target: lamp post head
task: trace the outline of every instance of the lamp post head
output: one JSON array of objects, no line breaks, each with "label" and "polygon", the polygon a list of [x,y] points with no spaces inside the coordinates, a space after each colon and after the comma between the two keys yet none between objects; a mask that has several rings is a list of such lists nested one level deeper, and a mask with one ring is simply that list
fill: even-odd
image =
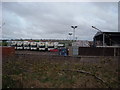
[{"label": "lamp post head", "polygon": [[95,28],[93,25],[92,28]]},{"label": "lamp post head", "polygon": [[78,27],[76,26],[71,26],[71,28],[75,28],[74,29]]},{"label": "lamp post head", "polygon": [[74,27],[77,28],[77,26]]},{"label": "lamp post head", "polygon": [[94,26],[91,27],[99,31],[99,32],[103,32]]},{"label": "lamp post head", "polygon": [[69,35],[72,35],[72,32],[69,32]]},{"label": "lamp post head", "polygon": [[74,28],[74,26],[71,26],[71,28]]}]

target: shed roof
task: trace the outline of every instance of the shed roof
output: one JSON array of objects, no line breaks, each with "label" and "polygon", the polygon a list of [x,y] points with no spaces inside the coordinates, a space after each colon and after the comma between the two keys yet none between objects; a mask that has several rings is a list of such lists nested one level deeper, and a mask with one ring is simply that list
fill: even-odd
[{"label": "shed roof", "polygon": [[111,36],[120,36],[120,32],[97,32],[94,37],[95,37],[105,34]]}]

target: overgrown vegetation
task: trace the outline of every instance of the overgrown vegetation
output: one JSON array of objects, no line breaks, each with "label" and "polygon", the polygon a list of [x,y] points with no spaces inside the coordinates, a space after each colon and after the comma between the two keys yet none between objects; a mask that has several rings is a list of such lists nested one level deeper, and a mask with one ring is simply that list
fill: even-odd
[{"label": "overgrown vegetation", "polygon": [[0,46],[7,46],[9,44],[6,42],[0,42]]},{"label": "overgrown vegetation", "polygon": [[[80,60],[80,58],[67,57],[51,56],[32,56],[27,55],[19,56],[20,55],[9,58],[3,58],[3,88],[108,88],[109,86],[112,88],[118,88],[118,84],[119,86],[120,84],[118,81],[118,73],[120,70],[118,69],[117,62],[116,62],[109,58],[101,58],[100,62],[98,63],[82,63]],[[107,83],[107,85],[99,80],[90,75],[82,73],[70,71],[62,71],[66,69],[73,70],[83,70],[99,77]]]}]

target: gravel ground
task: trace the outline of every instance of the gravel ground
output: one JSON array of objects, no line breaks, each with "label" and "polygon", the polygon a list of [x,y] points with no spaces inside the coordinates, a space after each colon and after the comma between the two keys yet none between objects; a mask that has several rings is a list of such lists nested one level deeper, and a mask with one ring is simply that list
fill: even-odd
[{"label": "gravel ground", "polygon": [[103,61],[101,60],[107,60],[104,62],[108,62],[109,60],[113,60],[118,62],[118,61],[120,57],[115,57],[111,56],[113,57],[109,56],[67,56],[63,57],[65,56],[61,56],[57,53],[59,52],[54,52],[40,51],[31,51],[25,50],[27,51],[23,50],[17,50],[15,51],[15,55],[16,55],[20,57],[22,57],[24,54],[24,57],[28,58],[29,57],[33,58],[31,57],[38,58],[48,58],[48,60],[52,60],[50,59],[55,60],[73,60],[78,61],[82,63],[98,63]]},{"label": "gravel ground", "polygon": [[21,54],[32,55],[30,54],[35,55],[58,55],[58,52],[54,52],[42,51],[33,51],[21,50],[17,50],[16,49],[15,54]]}]

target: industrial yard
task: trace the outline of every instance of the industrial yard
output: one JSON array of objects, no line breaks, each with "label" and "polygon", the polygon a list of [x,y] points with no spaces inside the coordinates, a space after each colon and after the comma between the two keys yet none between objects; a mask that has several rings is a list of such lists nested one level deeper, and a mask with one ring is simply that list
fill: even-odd
[{"label": "industrial yard", "polygon": [[[119,45],[120,43],[118,41],[114,42],[112,42],[109,46],[109,42],[106,42],[107,46],[106,46],[102,40],[101,38],[99,42],[103,42],[103,44],[95,43],[85,40],[86,41],[79,40],[75,41],[74,39],[71,43],[71,41],[62,41],[62,43],[57,41],[29,41],[31,40],[25,41],[26,40],[18,41],[17,40],[6,42],[8,41],[4,41],[3,44],[5,44],[2,48],[0,47],[2,50],[2,87],[5,88],[118,88],[120,84],[119,79],[120,74],[119,76],[120,69],[118,65],[118,63],[120,56],[120,50]],[[115,33],[116,37],[120,36]],[[97,38],[95,41],[96,42]]]},{"label": "industrial yard", "polygon": [[88,88],[120,88],[120,68],[118,64],[120,57],[120,39],[119,18],[118,16],[120,8],[118,7],[120,6],[118,2],[85,2],[84,3],[78,2],[35,2],[26,2],[6,2],[2,1],[0,4],[2,12],[1,17],[2,15],[2,21],[0,27],[1,31],[0,46],[0,56],[2,69],[0,69],[1,83],[0,89],[13,88],[18,88],[22,89],[27,88]]},{"label": "industrial yard", "polygon": [[2,66],[3,74],[2,76],[3,82],[2,84],[3,88],[109,88],[109,87],[113,88],[117,88],[119,87],[118,74],[119,71],[118,66],[118,57],[86,57],[78,57],[64,56],[60,56],[55,52],[49,52],[29,51],[24,51],[16,50],[14,55],[5,57],[4,56],[2,62],[3,62]]}]

